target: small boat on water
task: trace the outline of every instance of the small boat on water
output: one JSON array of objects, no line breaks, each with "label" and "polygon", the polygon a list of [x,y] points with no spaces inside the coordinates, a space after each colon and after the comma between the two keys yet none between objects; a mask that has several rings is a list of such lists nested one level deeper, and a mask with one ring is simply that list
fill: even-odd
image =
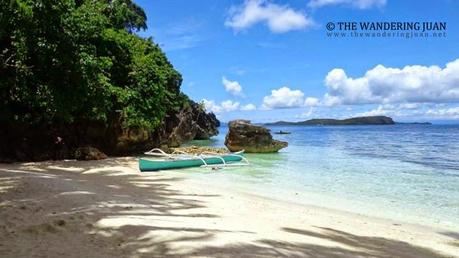
[{"label": "small boat on water", "polygon": [[139,158],[139,168],[142,172],[163,170],[170,169],[177,169],[195,167],[211,167],[213,168],[240,165],[247,165],[249,164],[248,160],[244,157],[244,151],[234,153],[220,154],[206,152],[198,155],[189,154],[181,151],[168,154],[160,149],[154,149],[144,154],[156,157],[156,159],[144,158]]},{"label": "small boat on water", "polygon": [[276,134],[291,134],[291,132],[285,131],[280,130],[280,131],[273,132]]}]

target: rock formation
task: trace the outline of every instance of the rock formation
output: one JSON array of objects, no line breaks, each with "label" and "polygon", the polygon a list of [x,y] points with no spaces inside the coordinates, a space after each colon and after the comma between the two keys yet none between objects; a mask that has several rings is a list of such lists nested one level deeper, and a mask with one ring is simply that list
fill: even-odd
[{"label": "rock formation", "polygon": [[92,147],[80,147],[76,149],[75,154],[75,159],[80,160],[97,160],[106,159],[107,157],[108,156],[96,148]]},{"label": "rock formation", "polygon": [[270,130],[261,126],[253,125],[247,120],[235,120],[228,123],[229,131],[225,139],[225,144],[229,150],[233,152],[243,150],[248,153],[263,153],[276,152],[281,149],[287,147],[288,143],[283,141],[273,140]]},{"label": "rock formation", "polygon": [[120,123],[114,124],[95,123],[93,122],[73,124],[58,124],[35,126],[20,124],[0,124],[0,133],[2,137],[0,147],[0,162],[27,161],[38,161],[52,159],[61,159],[76,158],[76,151],[79,147],[90,146],[96,148],[109,155],[128,155],[140,153],[155,147],[176,147],[187,141],[195,139],[206,139],[219,133],[217,127],[221,125],[213,113],[206,113],[199,104],[190,100],[190,105],[179,111],[173,111],[166,116],[160,126],[152,132],[141,128],[122,128]]},{"label": "rock formation", "polygon": [[167,141],[162,144],[171,147],[178,147],[181,143],[195,139],[209,139],[210,137],[218,134],[217,126],[219,128],[220,123],[213,113],[207,114],[197,103],[191,102],[190,107],[182,110],[179,113],[170,115],[165,121],[164,125],[165,133],[162,138]]}]

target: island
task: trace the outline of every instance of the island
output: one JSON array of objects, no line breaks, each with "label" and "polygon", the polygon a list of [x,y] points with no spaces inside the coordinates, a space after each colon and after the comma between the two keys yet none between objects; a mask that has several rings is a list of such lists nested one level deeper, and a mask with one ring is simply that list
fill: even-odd
[{"label": "island", "polygon": [[432,125],[432,123],[430,122],[396,122],[396,124],[407,125]]},{"label": "island", "polygon": [[391,117],[383,116],[367,116],[365,117],[357,117],[339,120],[340,119],[312,119],[304,121],[294,122],[280,121],[272,123],[266,123],[265,125],[310,125],[325,125],[329,126],[340,125],[391,125],[396,124]]}]

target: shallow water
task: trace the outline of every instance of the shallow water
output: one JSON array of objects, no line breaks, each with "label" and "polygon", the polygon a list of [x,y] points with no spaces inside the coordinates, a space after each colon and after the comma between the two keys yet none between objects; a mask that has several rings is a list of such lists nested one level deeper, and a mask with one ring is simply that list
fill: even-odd
[{"label": "shallow water", "polygon": [[[201,168],[182,170],[193,177],[204,178],[222,185],[276,199],[314,205],[359,213],[367,215],[423,224],[451,230],[459,230],[459,125],[390,125],[388,126],[279,126],[271,127],[272,131],[291,131],[290,135],[274,135],[275,138],[289,142],[289,147],[275,154],[246,154],[252,165],[246,167],[226,169],[215,172]],[[223,146],[227,128],[221,126],[219,135],[208,141],[195,141],[190,144]]]}]

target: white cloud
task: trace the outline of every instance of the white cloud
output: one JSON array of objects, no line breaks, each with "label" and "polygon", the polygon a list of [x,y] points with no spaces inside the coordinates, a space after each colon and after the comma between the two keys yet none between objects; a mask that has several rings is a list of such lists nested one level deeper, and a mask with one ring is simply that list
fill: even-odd
[{"label": "white cloud", "polygon": [[222,82],[224,86],[226,91],[235,96],[242,96],[242,86],[236,81],[231,81],[229,80],[224,77],[222,77]]},{"label": "white cloud", "polygon": [[354,116],[356,117],[365,116],[385,116],[394,114],[394,111],[391,109],[386,109],[381,105],[380,105],[375,109],[364,112],[358,113]]},{"label": "white cloud", "polygon": [[416,104],[416,107],[411,105],[399,104],[383,104],[364,112],[357,113],[353,113],[350,117],[364,116],[389,116],[393,118],[397,121],[398,119],[419,122],[439,119],[452,120],[459,119],[459,106],[453,107],[443,104],[423,104],[425,105]]},{"label": "white cloud", "polygon": [[202,100],[207,111],[209,111],[215,113],[231,112],[232,111],[238,110],[240,106],[240,103],[238,102],[234,102],[230,100],[223,101],[219,104],[217,104],[214,100],[210,100],[204,99]]},{"label": "white cloud", "polygon": [[312,97],[307,97],[304,102],[304,105],[309,107],[313,107],[319,105],[319,99]]},{"label": "white cloud", "polygon": [[413,110],[418,108],[419,106],[419,104],[417,103],[402,103],[404,104],[400,104],[399,107],[400,109],[404,109]]},{"label": "white cloud", "polygon": [[202,100],[207,111],[215,113],[219,113],[223,111],[222,110],[221,106],[217,105],[214,100],[210,100],[204,99]]},{"label": "white cloud", "polygon": [[387,1],[385,0],[310,0],[308,4],[309,7],[314,8],[319,8],[324,6],[333,5],[345,5],[360,9],[369,9],[375,7],[382,7],[386,5]]},{"label": "white cloud", "polygon": [[256,106],[255,105],[250,103],[250,104],[245,105],[241,107],[241,110],[244,111],[251,111],[256,110]]},{"label": "white cloud", "polygon": [[301,90],[292,90],[287,87],[283,87],[276,90],[272,90],[271,95],[263,97],[263,102],[262,106],[267,109],[284,108],[290,108],[299,107],[303,106],[303,102],[304,94]]},{"label": "white cloud", "polygon": [[330,71],[326,77],[325,81],[328,91],[323,98],[326,105],[350,104],[373,104],[396,103],[440,103],[459,102],[459,59],[446,64],[445,69],[438,66],[424,66],[418,65],[406,66],[403,68],[388,68],[382,65],[378,65],[372,69],[368,70],[363,77],[356,78],[348,77],[343,69],[334,69]]},{"label": "white cloud", "polygon": [[423,105],[416,103],[404,103],[402,104],[383,104],[373,109],[368,111],[355,114],[352,116],[377,116],[382,115],[396,117],[403,117],[422,118],[426,118],[428,117],[433,118],[437,117],[448,118],[452,118],[459,117],[459,107],[455,108],[449,108],[442,104],[427,104]]},{"label": "white cloud", "polygon": [[459,106],[457,107],[446,108],[438,109],[429,109],[426,113],[426,115],[434,117],[444,118],[451,119],[459,119]]},{"label": "white cloud", "polygon": [[238,109],[240,105],[240,103],[238,102],[234,102],[230,100],[226,100],[226,101],[221,102],[221,106],[223,110],[223,111],[228,112],[234,111]]},{"label": "white cloud", "polygon": [[242,5],[231,8],[229,17],[225,22],[225,26],[231,27],[236,31],[244,30],[258,23],[265,23],[272,32],[277,33],[282,33],[294,30],[304,29],[305,28],[314,25],[313,20],[301,12],[293,9],[285,5],[278,5],[266,0],[245,0]]}]

